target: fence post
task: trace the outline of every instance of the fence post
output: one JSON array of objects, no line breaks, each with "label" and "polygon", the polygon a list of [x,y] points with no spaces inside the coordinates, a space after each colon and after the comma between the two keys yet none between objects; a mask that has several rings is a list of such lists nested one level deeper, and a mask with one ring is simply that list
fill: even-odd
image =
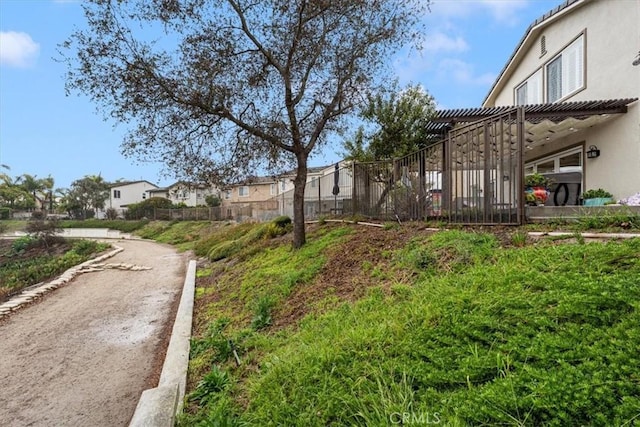
[{"label": "fence post", "polygon": [[517,222],[519,226],[524,223],[525,215],[524,188],[524,161],[525,157],[524,148],[524,124],[525,118],[524,107],[517,107],[517,144],[519,152],[517,168],[518,184],[516,188],[516,199],[518,204],[517,217]]}]

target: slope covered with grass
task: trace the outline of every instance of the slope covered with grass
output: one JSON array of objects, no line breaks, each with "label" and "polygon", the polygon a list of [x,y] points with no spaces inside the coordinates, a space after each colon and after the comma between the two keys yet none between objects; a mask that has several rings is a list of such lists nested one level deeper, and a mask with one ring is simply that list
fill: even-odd
[{"label": "slope covered with grass", "polygon": [[[211,255],[213,249],[230,241],[244,241],[226,256],[199,269],[186,414],[180,419],[180,425],[357,425],[368,426],[400,424],[427,425],[631,425],[640,419],[640,239],[601,243],[563,243],[544,241],[515,248],[489,233],[455,230],[432,233],[418,226],[386,229],[323,225],[310,228],[309,243],[300,251],[291,251],[288,238],[255,231],[258,226],[224,228],[195,244],[201,255]],[[245,238],[253,232],[261,238]]]}]

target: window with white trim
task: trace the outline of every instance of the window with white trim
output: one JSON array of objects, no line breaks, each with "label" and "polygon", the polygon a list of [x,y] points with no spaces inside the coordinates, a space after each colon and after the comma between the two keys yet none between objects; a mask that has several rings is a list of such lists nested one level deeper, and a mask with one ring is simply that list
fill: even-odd
[{"label": "window with white trim", "polygon": [[249,187],[247,186],[242,186],[238,187],[238,196],[241,197],[245,197],[249,196]]},{"label": "window with white trim", "polygon": [[113,190],[113,198],[121,198],[121,191],[119,190]]},{"label": "window with white trim", "polygon": [[525,175],[536,173],[544,174],[547,173],[574,172],[582,172],[582,166],[583,151],[582,147],[578,147],[551,156],[535,160],[525,165]]},{"label": "window with white trim", "polygon": [[278,186],[274,183],[273,183],[271,184],[270,185],[270,195],[276,195],[277,187]]},{"label": "window with white trim", "polygon": [[582,35],[564,49],[559,55],[546,64],[545,68],[547,85],[546,90],[546,100],[550,103],[555,102],[566,97],[584,87],[584,35]]},{"label": "window with white trim", "polygon": [[225,190],[225,199],[230,199],[231,197],[231,190]]},{"label": "window with white trim", "polygon": [[539,69],[516,89],[516,105],[525,105],[538,104],[542,103],[542,69]]}]

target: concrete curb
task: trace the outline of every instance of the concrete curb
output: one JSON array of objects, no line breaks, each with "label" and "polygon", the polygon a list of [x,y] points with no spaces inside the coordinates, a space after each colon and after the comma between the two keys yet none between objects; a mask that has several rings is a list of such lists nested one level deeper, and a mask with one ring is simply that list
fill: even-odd
[{"label": "concrete curb", "polygon": [[170,427],[174,426],[176,415],[181,412],[185,393],[189,356],[193,309],[195,292],[196,262],[192,259],[189,263],[179,306],[173,328],[158,386],[153,389],[145,390],[142,394],[130,423],[129,427]]},{"label": "concrete curb", "polygon": [[640,237],[640,233],[605,233],[583,232],[560,232],[529,232],[528,235],[534,237],[571,237],[576,236],[576,234],[580,235],[584,238],[588,238],[617,239],[625,239],[636,238]]}]

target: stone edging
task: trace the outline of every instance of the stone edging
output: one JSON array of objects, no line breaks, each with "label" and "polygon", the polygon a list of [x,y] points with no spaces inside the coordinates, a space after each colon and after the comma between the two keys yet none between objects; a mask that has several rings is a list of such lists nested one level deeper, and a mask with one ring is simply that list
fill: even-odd
[{"label": "stone edging", "polygon": [[94,264],[99,263],[118,254],[125,249],[114,245],[115,249],[107,253],[84,262],[76,266],[70,268],[57,278],[51,281],[42,283],[42,284],[28,289],[21,292],[0,305],[0,319],[5,316],[10,314],[27,304],[41,297],[45,294],[65,284],[70,281],[78,275],[86,272],[93,271]]}]

